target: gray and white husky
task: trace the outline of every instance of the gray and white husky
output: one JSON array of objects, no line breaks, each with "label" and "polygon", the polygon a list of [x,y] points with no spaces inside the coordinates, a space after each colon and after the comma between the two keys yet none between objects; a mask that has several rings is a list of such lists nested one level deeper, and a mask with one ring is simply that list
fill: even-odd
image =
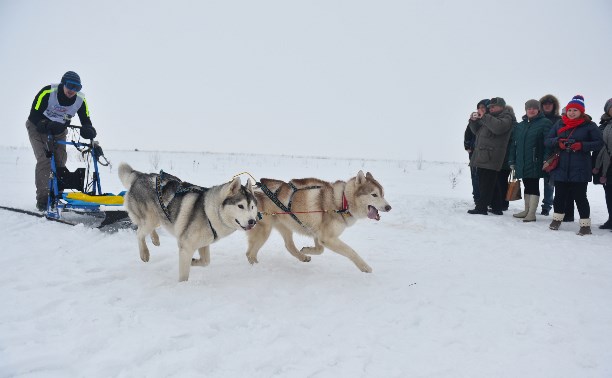
[{"label": "gray and white husky", "polygon": [[[316,178],[296,179],[287,182],[271,179],[261,179],[260,189],[255,192],[259,210],[264,214],[263,219],[259,221],[257,227],[247,234],[248,242],[247,259],[251,264],[258,263],[257,254],[268,238],[273,228],[277,229],[283,237],[286,249],[300,261],[307,262],[311,260],[310,255],[319,255],[327,248],[350,259],[362,272],[371,272],[372,268],[348,245],[338,238],[346,228],[353,225],[359,219],[369,218],[375,220],[380,220],[379,211],[387,212],[392,209],[384,197],[384,189],[370,173],[365,174],[360,170],[356,176],[346,181],[327,182]],[[314,238],[314,246],[304,247],[298,250],[293,241],[294,231]],[[266,195],[266,191],[274,198]]]},{"label": "gray and white husky", "polygon": [[[125,163],[121,163],[118,170],[119,178],[128,191],[124,200],[124,205],[132,222],[138,226],[137,234],[140,256],[143,262],[148,262],[150,255],[145,239],[149,234],[155,246],[160,245],[156,228],[162,226],[177,239],[179,251],[179,281],[185,281],[189,279],[190,266],[207,266],[210,262],[210,244],[238,230],[250,231],[257,222],[257,202],[249,179],[244,187],[238,176],[228,183],[208,188],[204,188],[184,182],[174,176],[161,172],[159,174],[138,172]],[[200,259],[193,259],[194,251],[198,250]]]}]

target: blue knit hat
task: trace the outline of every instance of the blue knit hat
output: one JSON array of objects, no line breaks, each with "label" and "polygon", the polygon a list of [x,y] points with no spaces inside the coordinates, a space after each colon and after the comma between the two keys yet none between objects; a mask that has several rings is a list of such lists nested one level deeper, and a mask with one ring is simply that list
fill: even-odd
[{"label": "blue knit hat", "polygon": [[581,113],[585,113],[585,108],[584,97],[581,95],[577,95],[572,98],[572,100],[566,105],[566,110],[573,108],[580,110]]},{"label": "blue knit hat", "polygon": [[68,71],[62,76],[61,80],[61,84],[68,87],[68,89],[79,91],[82,87],[81,79],[77,73],[73,71]]}]

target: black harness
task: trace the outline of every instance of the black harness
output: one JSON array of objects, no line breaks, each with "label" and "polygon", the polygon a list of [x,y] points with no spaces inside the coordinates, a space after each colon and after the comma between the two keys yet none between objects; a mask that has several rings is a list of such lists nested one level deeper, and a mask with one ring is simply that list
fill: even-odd
[{"label": "black harness", "polygon": [[[166,173],[161,169],[160,172],[156,177],[156,182],[155,184],[158,201],[161,208],[169,222],[172,223],[169,210],[163,202],[163,190],[166,185],[171,182],[178,184],[178,186],[171,201],[177,196],[192,193],[202,194],[206,193],[209,189],[186,182],[184,182],[175,176]],[[215,241],[218,236],[216,231],[213,227],[209,217],[206,215]],[[166,182],[162,183],[165,178]],[[206,216],[205,209],[204,212]]]},{"label": "black harness", "polygon": [[[290,215],[295,221],[303,227],[307,228],[307,226],[302,223],[295,213],[291,211],[292,200],[294,196],[298,191],[303,190],[320,189],[322,186],[311,186],[300,188],[296,187],[290,180],[287,184],[293,189],[292,193],[290,195],[287,206],[283,204],[277,196],[282,188],[282,183],[274,193],[264,184],[258,181],[256,184],[269,199],[286,214]],[[343,193],[343,205],[341,210],[334,210],[332,211],[342,215],[344,220],[346,221],[345,217],[352,216],[348,210],[348,204]],[[325,210],[316,210],[314,211],[306,211],[309,212],[328,212]]]}]

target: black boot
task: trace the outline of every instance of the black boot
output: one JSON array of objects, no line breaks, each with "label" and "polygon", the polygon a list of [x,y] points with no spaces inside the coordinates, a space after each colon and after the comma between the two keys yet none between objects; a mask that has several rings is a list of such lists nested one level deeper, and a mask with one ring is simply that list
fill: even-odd
[{"label": "black boot", "polygon": [[466,212],[469,214],[473,214],[488,215],[487,212],[487,210],[481,210],[476,207],[475,209],[469,210]]},{"label": "black boot", "polygon": [[47,209],[47,202],[45,201],[37,201],[36,205],[36,209],[39,211],[43,211]]},{"label": "black boot", "polygon": [[603,224],[599,226],[599,229],[612,229],[612,221],[609,219]]}]

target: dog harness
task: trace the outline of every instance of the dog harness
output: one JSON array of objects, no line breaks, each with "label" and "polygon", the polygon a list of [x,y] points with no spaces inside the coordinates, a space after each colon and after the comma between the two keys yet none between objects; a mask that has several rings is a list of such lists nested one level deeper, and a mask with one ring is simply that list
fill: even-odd
[{"label": "dog harness", "polygon": [[[256,184],[268,198],[274,202],[284,213],[273,213],[273,215],[282,214],[288,214],[299,224],[303,227],[307,228],[299,219],[296,215],[296,213],[291,211],[292,200],[297,191],[303,190],[320,189],[322,186],[311,186],[300,188],[297,187],[290,181],[287,183],[293,190],[289,198],[288,204],[285,206],[278,197],[278,194],[282,188],[282,184],[274,193],[264,184],[258,181]],[[346,221],[346,217],[352,216],[348,209],[348,202],[344,193],[343,192],[342,205],[342,209],[332,211],[342,215],[344,220]],[[301,213],[328,212],[326,210],[316,210],[312,211],[307,211]]]},{"label": "dog harness", "polygon": [[[189,193],[193,193],[202,194],[206,193],[209,189],[186,182],[185,182],[174,176],[166,173],[161,169],[160,172],[156,177],[156,192],[159,204],[162,210],[170,223],[172,223],[169,211],[167,207],[163,202],[162,194],[164,186],[169,182],[174,182],[179,184],[178,188],[177,188],[171,201],[177,196]],[[215,241],[218,235],[204,209],[204,213],[207,219]],[[166,184],[161,184],[165,177],[167,181]]]}]

